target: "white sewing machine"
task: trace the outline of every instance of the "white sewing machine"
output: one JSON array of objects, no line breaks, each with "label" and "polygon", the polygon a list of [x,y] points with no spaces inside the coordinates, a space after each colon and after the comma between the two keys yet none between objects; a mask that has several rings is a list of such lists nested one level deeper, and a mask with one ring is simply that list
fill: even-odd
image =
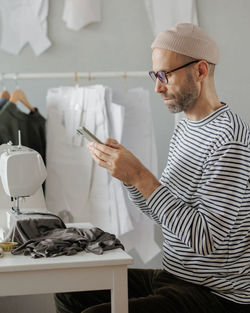
[{"label": "white sewing machine", "polygon": [[0,174],[4,190],[9,197],[16,202],[13,209],[15,213],[20,214],[19,203],[19,199],[24,197],[28,197],[34,194],[42,184],[45,179],[47,174],[45,166],[41,156],[38,152],[34,150],[21,145],[19,139],[19,145],[15,146],[10,143],[6,144],[0,146]]},{"label": "white sewing machine", "polygon": [[41,187],[47,175],[46,169],[42,157],[37,151],[21,145],[21,136],[19,132],[19,144],[16,146],[11,143],[0,145],[0,175],[4,191],[11,200],[12,212],[8,208],[7,215],[7,228],[1,234],[2,240],[5,232],[10,230],[18,219],[23,218],[20,209],[19,200],[34,195],[39,188],[41,192]]}]

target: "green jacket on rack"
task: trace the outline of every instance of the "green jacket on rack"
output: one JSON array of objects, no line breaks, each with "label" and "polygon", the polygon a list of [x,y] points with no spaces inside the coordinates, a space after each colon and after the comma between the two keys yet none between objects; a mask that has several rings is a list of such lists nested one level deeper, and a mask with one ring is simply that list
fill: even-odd
[{"label": "green jacket on rack", "polygon": [[18,130],[22,131],[21,132],[21,141],[22,145],[33,149],[40,153],[45,163],[46,163],[46,139],[45,126],[46,120],[39,112],[36,108],[35,112],[31,112],[27,114],[19,110],[15,104],[11,102],[7,102],[3,108],[0,112],[0,144],[6,143],[12,141],[13,145],[18,145]]}]

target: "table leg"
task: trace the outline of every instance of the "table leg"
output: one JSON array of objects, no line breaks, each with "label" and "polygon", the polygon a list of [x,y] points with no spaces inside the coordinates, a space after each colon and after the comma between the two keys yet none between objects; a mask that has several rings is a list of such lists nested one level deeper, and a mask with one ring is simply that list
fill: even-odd
[{"label": "table leg", "polygon": [[128,313],[128,291],[127,270],[127,266],[120,266],[113,269],[113,286],[111,292],[111,312],[114,313]]}]

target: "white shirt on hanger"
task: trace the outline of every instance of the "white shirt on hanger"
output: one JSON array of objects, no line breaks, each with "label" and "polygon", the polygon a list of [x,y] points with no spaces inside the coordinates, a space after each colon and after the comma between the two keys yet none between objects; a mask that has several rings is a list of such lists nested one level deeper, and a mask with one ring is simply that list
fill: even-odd
[{"label": "white shirt on hanger", "polygon": [[5,51],[13,54],[18,55],[26,43],[30,44],[35,54],[40,55],[51,46],[51,43],[47,36],[47,22],[46,20],[48,12],[48,0],[0,0],[0,6],[2,18],[2,26],[3,24],[1,39],[1,44],[0,48]]},{"label": "white shirt on hanger", "polygon": [[153,33],[156,36],[159,32],[167,30],[179,23],[189,23],[198,24],[197,9],[195,0],[156,0],[158,1],[152,0],[144,0],[150,22],[152,27]]},{"label": "white shirt on hanger", "polygon": [[89,24],[95,22],[100,22],[101,20],[101,7],[100,0],[65,0],[64,7],[63,15],[63,19],[65,22],[68,28],[77,31]]}]

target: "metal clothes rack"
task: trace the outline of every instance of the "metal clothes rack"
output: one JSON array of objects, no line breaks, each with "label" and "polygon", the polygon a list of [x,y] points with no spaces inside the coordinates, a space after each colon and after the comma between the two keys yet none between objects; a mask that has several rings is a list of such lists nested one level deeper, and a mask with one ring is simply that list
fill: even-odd
[{"label": "metal clothes rack", "polygon": [[58,73],[54,72],[40,73],[0,73],[0,81],[7,80],[12,79],[10,80],[29,79],[67,79],[71,78],[75,80],[73,81],[77,81],[80,79],[85,78],[89,80],[91,80],[97,78],[111,78],[118,77],[126,79],[126,78],[131,77],[148,77],[148,72],[144,71],[134,71],[122,72],[116,71],[118,72],[70,72]]}]

